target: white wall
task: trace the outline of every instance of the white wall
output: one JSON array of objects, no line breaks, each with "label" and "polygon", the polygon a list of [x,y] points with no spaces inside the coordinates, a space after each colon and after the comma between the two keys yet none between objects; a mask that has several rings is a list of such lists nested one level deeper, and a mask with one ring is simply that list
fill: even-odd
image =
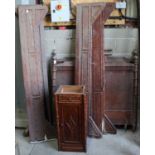
[{"label": "white wall", "polygon": [[[136,28],[106,28],[104,31],[104,49],[112,49],[112,55],[115,56],[119,57],[120,56],[126,57],[130,57],[132,52],[136,49],[138,48],[138,29]],[[73,57],[75,56],[75,30],[45,30],[44,33],[44,45],[46,54],[48,58],[50,57],[52,52],[55,47],[56,49],[56,53],[58,58]]]}]

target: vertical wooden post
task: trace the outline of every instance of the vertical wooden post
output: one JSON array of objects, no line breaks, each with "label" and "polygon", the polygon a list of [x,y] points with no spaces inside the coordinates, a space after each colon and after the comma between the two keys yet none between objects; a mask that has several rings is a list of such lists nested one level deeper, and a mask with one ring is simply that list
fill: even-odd
[{"label": "vertical wooden post", "polygon": [[136,130],[137,122],[137,113],[138,107],[137,109],[138,105],[138,80],[139,82],[138,76],[139,78],[138,73],[138,67],[139,69],[138,63],[139,65],[138,60],[138,54],[135,53],[134,56],[134,84],[133,93],[134,97],[133,100],[134,98],[133,105],[133,113],[132,118],[133,116],[132,121],[132,127],[134,132]]},{"label": "vertical wooden post", "polygon": [[103,30],[104,24],[107,19],[110,15],[114,8],[114,3],[89,3],[87,4],[83,4],[77,5],[77,19],[76,26],[77,24],[76,35],[76,50],[75,73],[75,83],[77,84],[81,84],[86,86],[86,90],[88,97],[88,101],[89,123],[89,127],[88,131],[89,136],[97,137],[101,137],[102,135],[103,128],[104,106],[104,84],[105,86],[104,80],[105,68],[104,53],[103,34]]},{"label": "vertical wooden post", "polygon": [[26,6],[19,6],[18,10],[19,16],[20,35],[21,49],[22,64],[23,74],[24,83],[25,95],[27,109],[29,125],[30,141],[37,141],[44,140],[46,136],[46,138],[51,138],[51,127],[50,122],[47,121],[45,115],[45,107],[46,109],[45,98],[46,94],[45,89],[43,65],[43,51],[41,40],[41,35],[43,27],[42,23],[43,19],[47,12],[47,8],[46,6],[36,5],[30,6],[32,5],[28,5]]}]

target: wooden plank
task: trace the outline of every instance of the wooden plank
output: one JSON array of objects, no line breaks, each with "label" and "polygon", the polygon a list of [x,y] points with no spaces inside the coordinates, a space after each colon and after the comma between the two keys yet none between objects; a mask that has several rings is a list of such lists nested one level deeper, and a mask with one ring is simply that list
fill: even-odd
[{"label": "wooden plank", "polygon": [[[82,3],[86,3],[99,2],[115,2],[118,0],[71,0],[71,3],[75,4]],[[52,0],[43,0],[43,3],[48,6],[49,4],[50,6],[50,1]]]},{"label": "wooden plank", "polygon": [[89,136],[100,137],[102,136],[103,127],[104,107],[104,70],[105,72],[104,57],[103,33],[103,28],[104,26],[103,21],[105,22],[114,8],[114,4],[112,3],[89,3],[87,4],[79,4],[77,7],[77,15],[76,42],[76,47],[75,70],[75,83],[85,85],[88,96],[89,122],[90,120],[89,127]]},{"label": "wooden plank", "polygon": [[48,138],[51,138],[51,132],[50,123],[46,120],[45,115],[45,91],[43,71],[42,60],[43,62],[42,56],[42,52],[41,33],[43,25],[42,24],[43,19],[47,12],[47,10],[46,6],[36,5],[30,6],[32,5],[28,5],[26,6],[19,6],[18,10],[19,16],[20,35],[21,49],[22,66],[23,72],[24,86],[26,103],[28,116],[28,121],[30,137],[30,141],[37,141],[44,140],[45,136]]}]

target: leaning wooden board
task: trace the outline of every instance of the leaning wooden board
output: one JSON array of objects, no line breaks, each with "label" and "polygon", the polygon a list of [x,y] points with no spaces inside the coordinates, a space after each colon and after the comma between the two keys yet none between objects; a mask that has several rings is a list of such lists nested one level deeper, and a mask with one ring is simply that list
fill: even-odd
[{"label": "leaning wooden board", "polygon": [[19,6],[18,8],[19,20],[20,32],[21,52],[22,66],[24,83],[25,95],[26,103],[28,118],[28,122],[30,138],[30,141],[35,142],[33,141],[37,141],[44,140],[46,136],[46,138],[51,138],[52,130],[50,124],[45,117],[45,106],[46,108],[45,99],[45,94],[46,90],[45,85],[45,77],[43,74],[43,60],[43,48],[41,40],[41,37],[43,25],[43,19],[47,12],[47,6],[35,5],[32,6],[28,5],[26,6]]},{"label": "leaning wooden board", "polygon": [[76,45],[75,68],[75,84],[80,84],[85,85],[87,94],[88,96],[88,105],[89,121],[88,132],[89,136],[97,137],[101,137],[102,135],[103,130],[104,126],[103,127],[104,117],[104,102],[105,72],[104,54],[103,33],[103,29],[104,25],[103,21],[105,22],[114,8],[114,4],[112,3],[89,3],[87,4],[79,4],[77,7],[76,41]]},{"label": "leaning wooden board", "polygon": [[[75,23],[76,17],[76,10],[77,4],[88,3],[103,2],[116,2],[119,0],[71,0],[71,15],[74,20],[73,20],[69,22],[68,22],[52,23],[51,20],[50,16],[46,16],[44,21],[44,25],[47,26],[67,26],[76,25],[76,21]],[[106,25],[124,25],[125,23],[125,19],[109,19],[103,24]],[[116,9],[114,9],[110,15],[111,17],[115,16],[119,17],[120,15],[119,11]],[[43,3],[44,4],[49,8],[50,8],[50,1],[52,0],[44,0]],[[125,14],[125,9],[122,10],[123,14]]]}]

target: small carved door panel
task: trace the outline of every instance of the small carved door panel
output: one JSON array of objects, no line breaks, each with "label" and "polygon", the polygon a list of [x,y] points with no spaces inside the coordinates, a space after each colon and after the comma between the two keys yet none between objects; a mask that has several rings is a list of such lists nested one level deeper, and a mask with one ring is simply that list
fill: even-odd
[{"label": "small carved door panel", "polygon": [[69,103],[61,103],[59,104],[60,108],[59,106],[60,125],[60,137],[62,142],[67,144],[68,143],[73,143],[73,144],[77,143],[77,144],[82,142],[82,129],[84,125],[82,123],[82,109],[81,105],[83,104],[75,103],[77,104]]},{"label": "small carved door panel", "polygon": [[[58,149],[64,151],[86,151],[86,147],[87,127],[87,98],[85,93],[85,89],[83,86],[79,86],[75,85],[74,86],[70,85],[66,86],[67,85],[63,86],[60,86],[58,90],[56,91],[55,96],[55,100],[56,116],[57,124],[58,144]],[[67,91],[68,93],[64,92]]]}]

